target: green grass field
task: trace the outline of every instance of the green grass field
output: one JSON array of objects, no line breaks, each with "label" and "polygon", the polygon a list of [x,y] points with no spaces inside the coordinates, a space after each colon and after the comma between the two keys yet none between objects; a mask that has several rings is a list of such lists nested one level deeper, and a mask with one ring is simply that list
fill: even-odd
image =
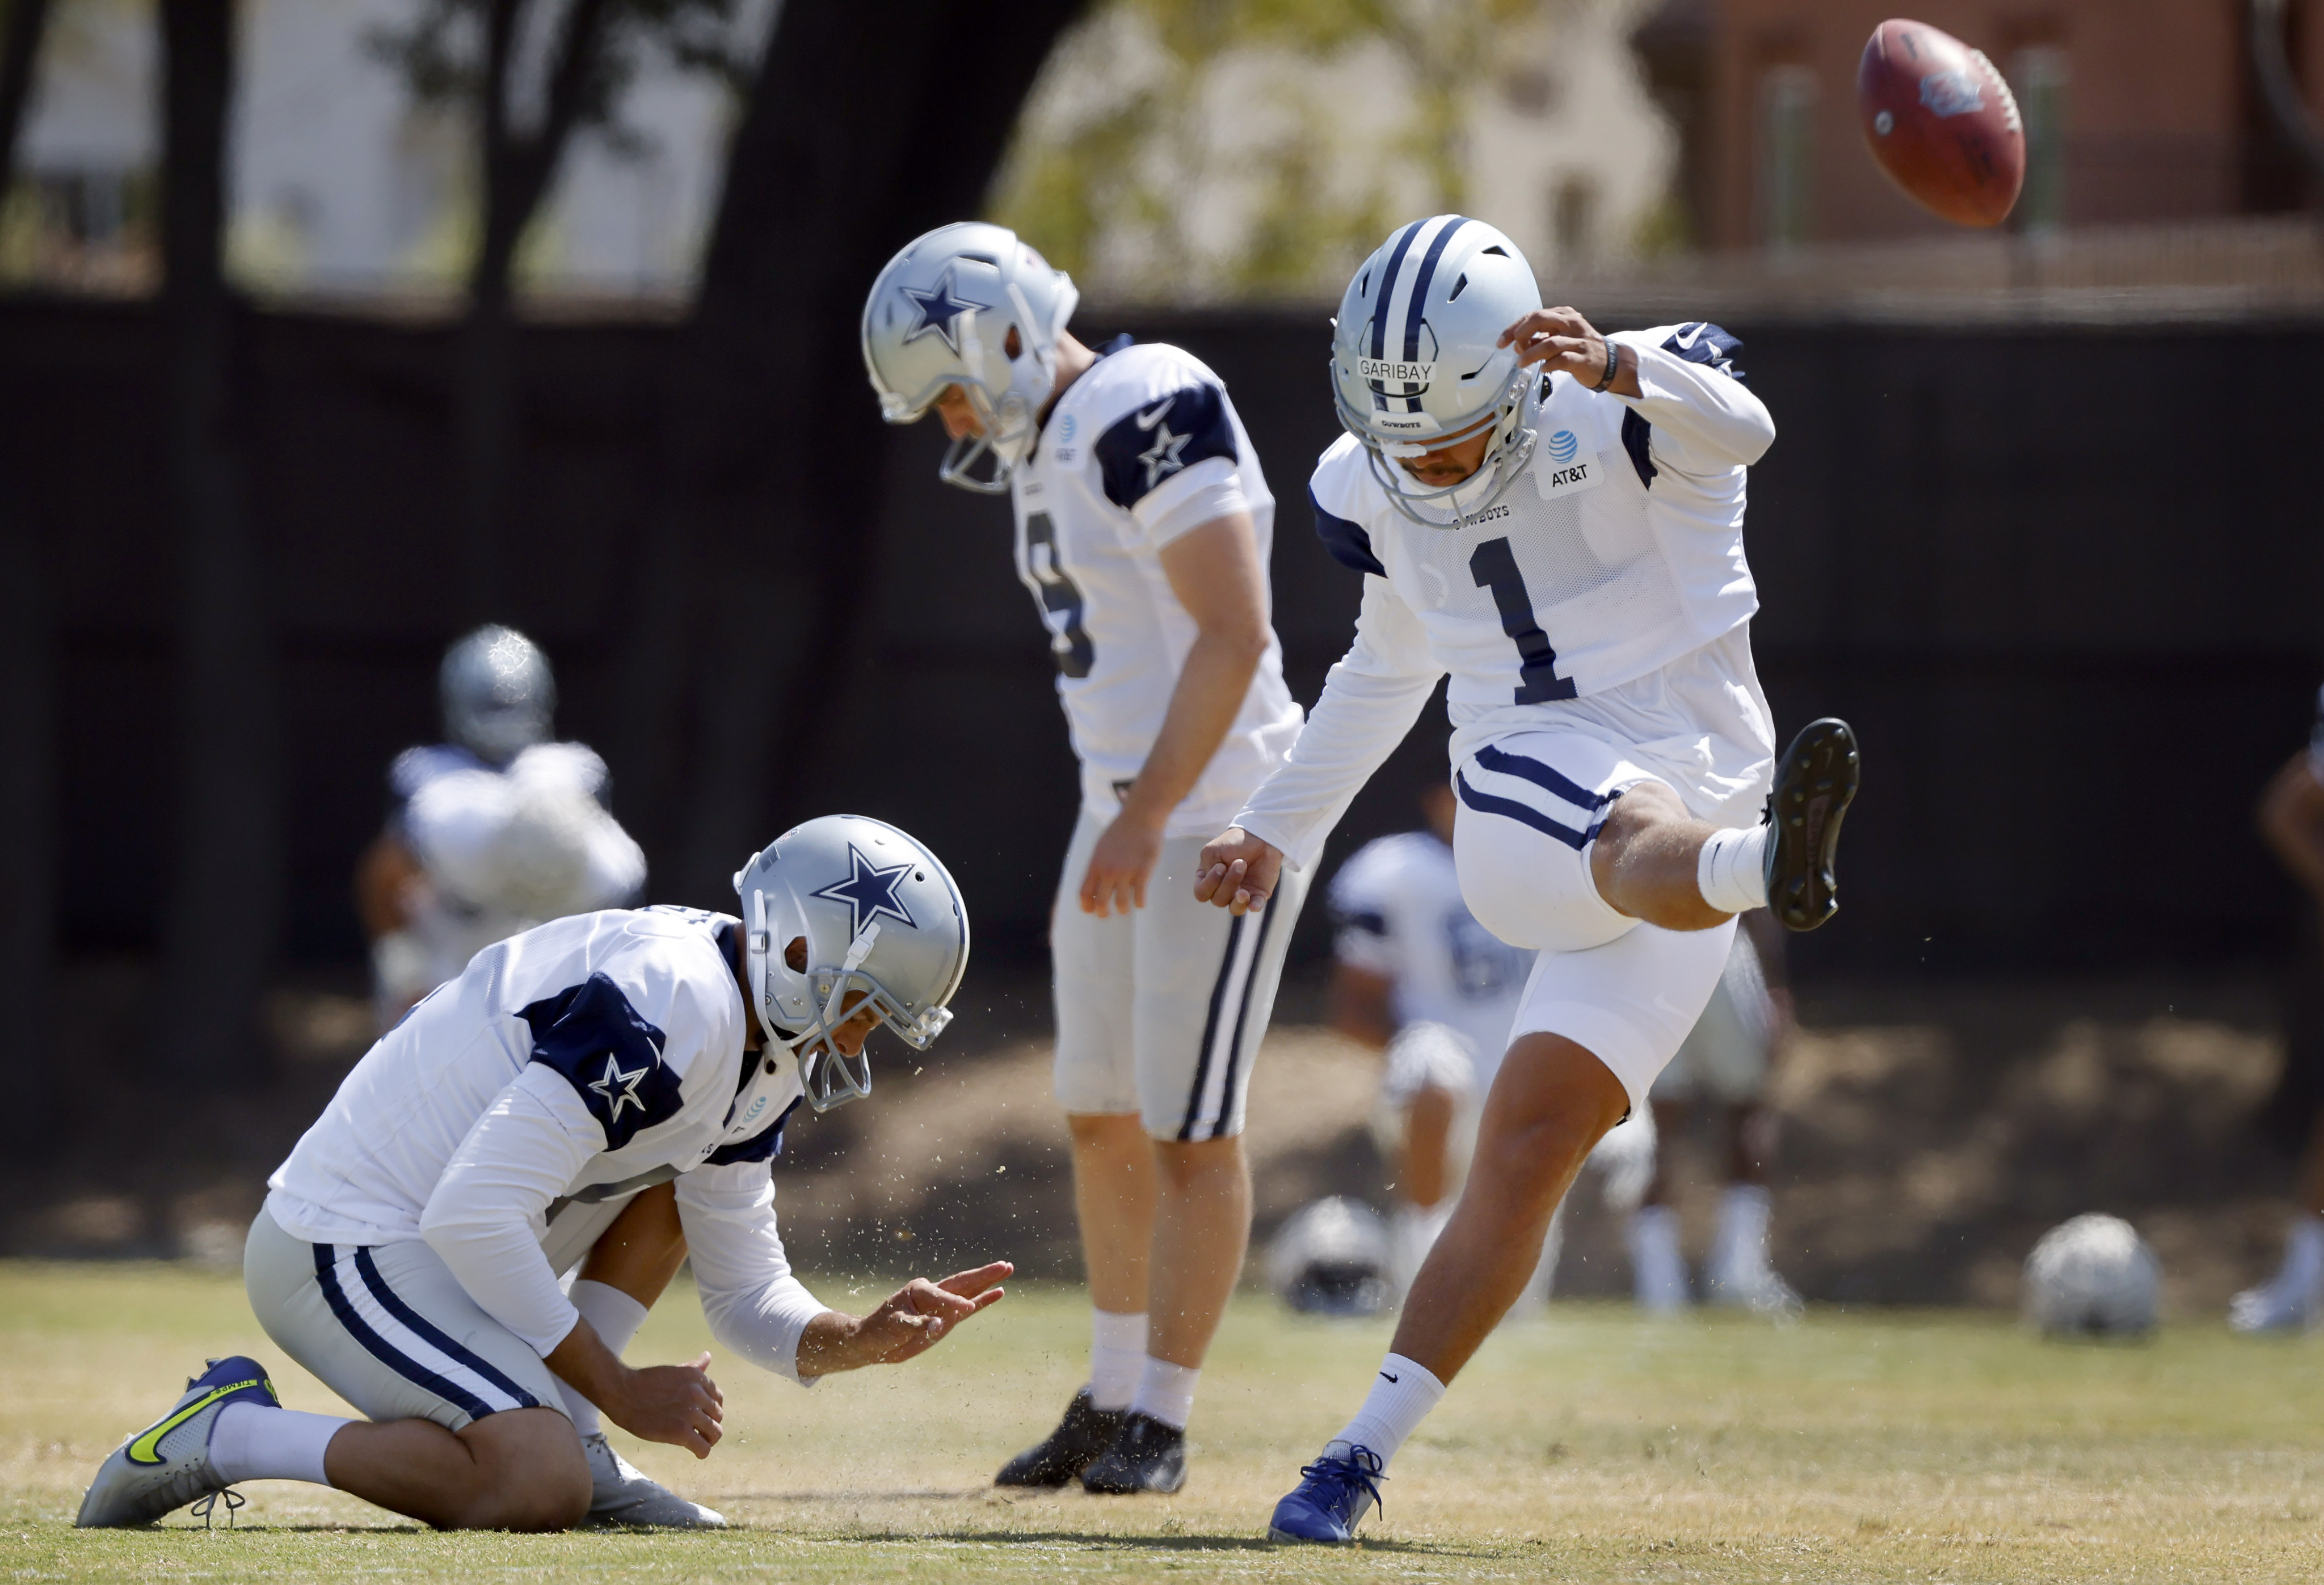
[{"label": "green grass field", "polygon": [[[724,1534],[438,1535],[328,1491],[282,1483],[257,1485],[234,1534],[174,1517],[156,1532],[78,1534],[69,1525],[88,1475],[120,1436],[156,1415],[206,1353],[248,1351],[268,1365],[291,1406],[337,1410],[336,1399],[273,1350],[247,1313],[237,1278],[183,1267],[0,1265],[0,1576],[16,1580],[973,1580],[1074,1576],[1316,1580],[2311,1580],[2324,1574],[2324,1344],[2246,1342],[2214,1326],[2175,1328],[2144,1347],[2044,1346],[1996,1317],[1929,1313],[1819,1314],[1784,1332],[1724,1318],[1648,1323],[1617,1307],[1572,1304],[1504,1329],[1398,1461],[1368,1544],[1351,1552],[1271,1549],[1260,1539],[1270,1504],[1361,1390],[1388,1334],[1385,1324],[1297,1322],[1261,1296],[1240,1299],[1216,1348],[1197,1414],[1194,1474],[1177,1498],[1005,1497],[983,1484],[1001,1460],[1043,1431],[1078,1379],[1085,1313],[1073,1291],[1029,1287],[916,1365],[834,1379],[807,1393],[727,1359],[718,1373],[729,1400],[728,1441],[703,1465],[659,1447],[629,1451],[649,1470],[739,1522]],[[631,1357],[684,1358],[707,1335],[688,1292],[672,1292]],[[851,1285],[826,1280],[817,1291],[844,1304]]]}]

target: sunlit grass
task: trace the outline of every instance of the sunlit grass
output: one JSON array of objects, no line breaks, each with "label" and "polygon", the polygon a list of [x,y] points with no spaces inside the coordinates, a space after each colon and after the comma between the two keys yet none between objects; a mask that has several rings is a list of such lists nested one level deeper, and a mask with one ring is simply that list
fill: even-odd
[{"label": "sunlit grass", "polygon": [[[257,1484],[233,1534],[174,1517],[158,1532],[78,1534],[69,1525],[87,1477],[119,1436],[152,1417],[206,1355],[248,1351],[268,1365],[292,1407],[339,1407],[258,1332],[234,1277],[174,1267],[0,1265],[0,1573],[14,1579],[779,1580],[971,1580],[1076,1576],[1377,1580],[2308,1580],[2324,1573],[2324,1424],[2317,1380],[2324,1344],[2251,1342],[2210,1327],[2172,1330],[2146,1346],[2045,1346],[1996,1317],[1929,1313],[1819,1314],[1787,1331],[1723,1318],[1648,1323],[1618,1306],[1563,1304],[1491,1342],[1395,1467],[1372,1544],[1352,1553],[1269,1549],[1259,1541],[1271,1503],[1360,1395],[1388,1337],[1386,1324],[1297,1322],[1259,1296],[1237,1302],[1203,1383],[1189,1488],[1176,1499],[1006,1498],[985,1484],[1001,1460],[1043,1432],[1078,1379],[1087,1313],[1072,1290],[1030,1287],[912,1367],[834,1379],[808,1393],[723,1359],[731,1435],[706,1464],[659,1447],[630,1450],[649,1470],[739,1522],[724,1534],[437,1535],[337,1494],[284,1483]],[[631,1357],[684,1358],[706,1338],[688,1293],[659,1308]],[[835,1304],[885,1287],[840,1279],[817,1286]]]}]

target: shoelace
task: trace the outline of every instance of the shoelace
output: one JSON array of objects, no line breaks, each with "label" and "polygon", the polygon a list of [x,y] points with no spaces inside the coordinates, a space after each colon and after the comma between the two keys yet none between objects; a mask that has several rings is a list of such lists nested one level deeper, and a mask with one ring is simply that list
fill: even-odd
[{"label": "shoelace", "polygon": [[1384,1472],[1384,1461],[1370,1449],[1358,1444],[1345,1456],[1324,1456],[1301,1470],[1303,1479],[1333,1485],[1340,1488],[1340,1502],[1360,1488],[1384,1516],[1384,1504],[1378,1483],[1388,1479]]},{"label": "shoelace", "polygon": [[235,1511],[247,1505],[247,1499],[231,1487],[208,1494],[191,1506],[190,1514],[204,1518],[206,1530],[212,1527],[214,1512],[222,1498],[227,1513],[230,1529],[234,1527]]}]

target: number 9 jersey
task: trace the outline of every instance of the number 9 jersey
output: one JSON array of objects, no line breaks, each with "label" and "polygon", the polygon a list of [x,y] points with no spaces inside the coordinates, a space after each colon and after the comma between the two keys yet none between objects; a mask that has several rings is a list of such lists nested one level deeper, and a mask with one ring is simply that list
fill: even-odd
[{"label": "number 9 jersey", "polygon": [[[1082,772],[1084,810],[1110,821],[1152,748],[1196,630],[1161,567],[1161,550],[1184,534],[1231,512],[1249,512],[1262,569],[1269,560],[1274,508],[1259,461],[1222,382],[1200,360],[1165,344],[1132,345],[1121,337],[1062,393],[1046,420],[1032,456],[1012,474],[1018,573],[1038,603],[1058,668],[1057,687]],[[1281,760],[1304,718],[1283,680],[1279,643],[1271,636],[1236,718],[1202,776],[1167,822],[1166,836],[1213,835]]]}]

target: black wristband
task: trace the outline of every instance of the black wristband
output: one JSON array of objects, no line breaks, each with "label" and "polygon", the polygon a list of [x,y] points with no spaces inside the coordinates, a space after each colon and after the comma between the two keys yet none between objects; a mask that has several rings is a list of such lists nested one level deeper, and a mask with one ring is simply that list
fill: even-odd
[{"label": "black wristband", "polygon": [[1599,382],[1591,388],[1593,392],[1603,392],[1610,387],[1617,376],[1619,367],[1618,346],[1609,338],[1604,341],[1607,356],[1605,371]]}]

